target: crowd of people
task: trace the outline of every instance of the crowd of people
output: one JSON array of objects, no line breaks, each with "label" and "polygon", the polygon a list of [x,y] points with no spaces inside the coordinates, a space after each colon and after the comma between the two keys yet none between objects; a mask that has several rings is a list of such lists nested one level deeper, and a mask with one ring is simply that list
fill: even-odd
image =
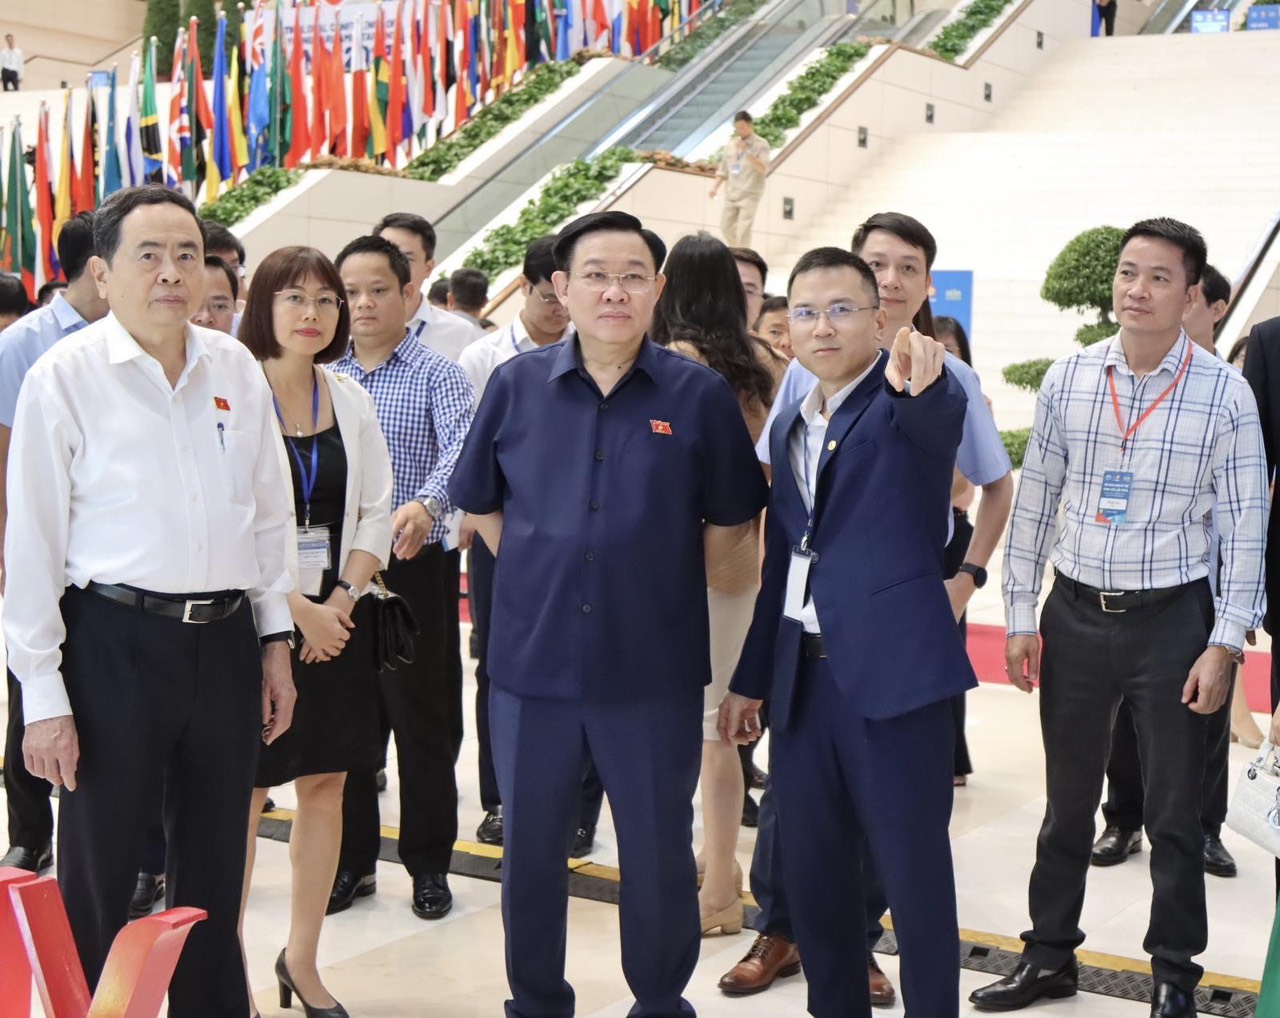
[{"label": "crowd of people", "polygon": [[[973,770],[964,734],[964,694],[977,683],[965,647],[965,611],[1003,540],[1008,680],[1039,693],[1049,796],[1028,895],[1032,924],[1017,971],[970,995],[978,1009],[1007,1011],[1075,994],[1087,869],[1122,862],[1149,837],[1154,891],[1148,937],[1154,1016],[1190,1018],[1207,936],[1204,876],[1236,873],[1221,837],[1231,722],[1250,740],[1236,666],[1280,573],[1276,540],[1267,549],[1269,484],[1280,427],[1266,364],[1280,353],[1280,320],[1256,327],[1242,372],[1214,353],[1213,332],[1231,297],[1195,229],[1170,219],[1143,220],[1126,232],[1113,287],[1117,336],[1053,364],[1041,391],[1018,490],[961,322],[932,318],[928,297],[937,244],[925,225],[900,211],[869,216],[846,243],[805,252],[775,295],[761,254],[697,232],[668,243],[625,212],[592,213],[527,246],[514,318],[501,329],[484,320],[489,280],[469,269],[434,282],[436,233],[422,216],[393,211],[335,254],[285,246],[249,268],[237,238],[202,221],[182,193],[157,186],[126,189],[66,224],[57,241],[67,286],[0,333],[0,434],[9,697],[5,758],[10,848],[0,865],[56,871],[90,988],[120,928],[159,902],[204,908],[170,984],[170,1015],[243,1017],[254,1013],[241,944],[260,817],[272,787],[295,784],[288,937],[274,964],[282,1003],[331,1018],[348,1014],[323,983],[316,956],[325,919],[378,892],[379,784],[394,737],[400,801],[398,849],[413,914],[428,922],[449,914],[464,711],[473,710],[479,749],[478,841],[501,846],[508,1016],[567,1016],[568,857],[590,854],[605,793],[618,839],[622,970],[640,1016],[683,1016],[702,935],[742,930],[744,877],[736,857],[741,824],[759,824],[748,884],[759,906],[752,947],[718,982],[727,996],[755,994],[804,968],[816,1018],[860,1016],[898,996],[873,954],[891,910],[909,1013],[939,1018],[959,1015],[959,922],[948,828],[956,789]],[[464,554],[478,660],[476,702],[464,705],[459,603]],[[750,749],[768,728],[771,754],[761,800]],[[704,840],[694,851],[694,795],[701,786]],[[1107,828],[1094,843],[1105,779]],[[56,854],[50,791],[60,787]],[[1037,618],[1046,565],[1056,578]],[[747,120],[742,160],[756,168]]]}]

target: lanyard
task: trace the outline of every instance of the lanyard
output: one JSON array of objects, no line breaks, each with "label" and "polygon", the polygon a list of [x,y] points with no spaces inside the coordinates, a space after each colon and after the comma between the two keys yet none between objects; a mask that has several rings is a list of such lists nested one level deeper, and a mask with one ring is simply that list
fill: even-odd
[{"label": "lanyard", "polygon": [[425,330],[427,324],[425,318],[419,322],[417,327],[412,331],[411,336],[414,340],[419,340],[423,331]]},{"label": "lanyard", "polygon": [[802,441],[804,480],[806,491],[810,498],[809,513],[800,547],[801,552],[808,552],[816,521],[817,501],[816,479],[811,485],[811,471],[809,441],[809,425],[801,417],[802,429]]},{"label": "lanyard", "polygon": [[1189,340],[1187,354],[1180,369],[1172,382],[1151,404],[1126,431],[1115,384],[1113,365],[1107,368],[1111,397],[1118,427],[1121,433],[1121,445],[1122,451],[1129,439],[1135,435],[1139,428],[1155,410],[1177,387],[1188,370],[1192,357],[1192,350]]},{"label": "lanyard", "polygon": [[[286,441],[298,465],[304,503],[304,527],[310,528],[312,498],[318,476],[318,435],[319,401],[318,379],[313,375],[313,428],[310,470],[309,474],[294,439],[286,434]],[[273,402],[277,417],[283,427],[287,428],[278,399],[273,392]]]},{"label": "lanyard", "polygon": [[519,343],[516,337],[516,332],[514,323],[509,326],[510,332],[510,339],[513,350],[517,355],[521,353]]}]

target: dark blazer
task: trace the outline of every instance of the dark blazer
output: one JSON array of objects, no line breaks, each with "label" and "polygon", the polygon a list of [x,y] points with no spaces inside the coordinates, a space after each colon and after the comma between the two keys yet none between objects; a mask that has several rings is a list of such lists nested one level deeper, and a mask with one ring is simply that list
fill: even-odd
[{"label": "dark blazer", "polygon": [[[1269,477],[1274,478],[1280,447],[1280,316],[1257,324],[1251,330],[1246,350],[1244,373],[1254,393],[1261,419]],[[1274,634],[1276,630],[1275,622],[1280,610],[1280,507],[1273,498],[1269,520],[1266,555],[1266,589],[1268,608],[1264,626],[1267,632]]]},{"label": "dark blazer", "polygon": [[[915,398],[895,393],[883,378],[888,356],[883,353],[871,372],[832,416],[817,472],[818,515],[810,545],[817,557],[810,570],[810,582],[833,675],[856,713],[873,721],[899,716],[970,689],[976,682],[943,585],[943,560],[952,474],[967,404],[963,388],[945,371],[935,384]],[[782,616],[791,551],[799,545],[809,516],[790,463],[789,440],[800,419],[799,402],[780,413],[770,434],[771,462],[775,465],[766,526],[766,552],[761,589],[749,633],[730,689],[751,698],[771,700],[771,724],[786,727],[800,663],[802,624]]]}]

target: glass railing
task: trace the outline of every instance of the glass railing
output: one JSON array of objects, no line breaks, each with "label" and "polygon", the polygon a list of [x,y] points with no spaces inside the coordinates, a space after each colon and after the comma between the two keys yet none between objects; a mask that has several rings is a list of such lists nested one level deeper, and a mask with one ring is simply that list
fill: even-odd
[{"label": "glass railing", "polygon": [[[829,13],[847,14],[844,0],[768,0],[739,22],[733,8],[751,0],[739,0],[733,5],[708,4],[595,93],[545,135],[513,155],[499,171],[435,220],[438,258],[445,258],[486,226],[555,167],[609,147],[622,125],[636,125],[639,112],[696,95],[710,77],[717,77],[752,51],[759,39],[774,39],[773,30],[793,32],[806,15],[811,24],[821,16],[824,5]],[[751,94],[757,94],[756,83],[765,84],[799,54],[790,49],[766,61],[750,78]],[[699,46],[693,59],[681,58],[690,44]]]},{"label": "glass railing", "polygon": [[1192,16],[1196,11],[1224,11],[1233,12],[1246,0],[1162,0],[1140,31],[1140,34],[1170,34],[1190,31]]},{"label": "glass railing", "polygon": [[772,20],[754,25],[747,39],[700,76],[696,90],[656,98],[602,143],[599,151],[613,143],[635,148],[669,151],[678,156],[688,156],[713,133],[724,130],[736,110],[745,108],[779,82],[807,53],[851,34],[888,35],[894,34],[895,0],[874,0],[861,11],[849,11],[844,3],[834,4],[829,0],[797,0]]}]

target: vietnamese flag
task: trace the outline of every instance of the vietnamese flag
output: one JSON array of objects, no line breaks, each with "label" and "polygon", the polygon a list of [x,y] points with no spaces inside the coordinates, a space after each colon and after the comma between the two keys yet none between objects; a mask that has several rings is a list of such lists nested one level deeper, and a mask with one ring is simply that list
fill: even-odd
[{"label": "vietnamese flag", "polygon": [[72,212],[94,211],[97,204],[97,185],[99,156],[98,149],[96,105],[92,88],[86,87],[87,104],[80,158],[72,193]]},{"label": "vietnamese flag", "polygon": [[397,5],[395,26],[391,34],[391,52],[386,120],[387,154],[389,163],[394,169],[400,148],[405,139],[404,124],[405,102],[406,98],[404,56],[403,50],[404,2],[400,0]]}]

